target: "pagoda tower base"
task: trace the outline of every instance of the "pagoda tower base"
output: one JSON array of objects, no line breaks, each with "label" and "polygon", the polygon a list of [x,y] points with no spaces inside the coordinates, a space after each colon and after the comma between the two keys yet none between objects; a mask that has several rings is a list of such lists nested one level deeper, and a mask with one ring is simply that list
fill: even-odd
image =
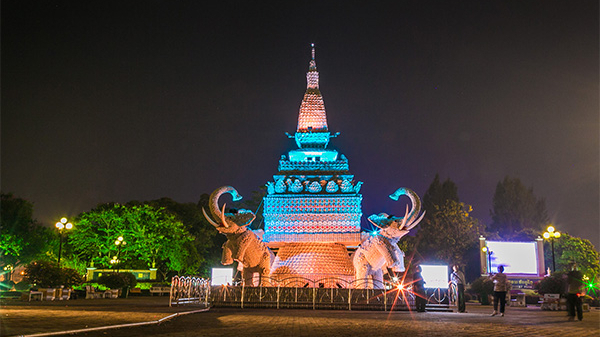
[{"label": "pagoda tower base", "polygon": [[352,281],[355,276],[355,272],[353,264],[347,249],[345,245],[339,243],[307,242],[290,242],[282,245],[279,249],[271,269],[271,277],[276,279],[282,282],[281,286],[292,287],[347,287],[347,282]]}]

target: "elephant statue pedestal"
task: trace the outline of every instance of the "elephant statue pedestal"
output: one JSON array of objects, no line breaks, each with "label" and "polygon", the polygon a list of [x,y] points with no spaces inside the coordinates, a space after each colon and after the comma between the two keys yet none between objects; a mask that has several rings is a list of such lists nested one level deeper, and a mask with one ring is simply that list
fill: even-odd
[{"label": "elephant statue pedestal", "polygon": [[280,248],[271,268],[271,277],[281,281],[281,286],[292,287],[347,287],[347,282],[352,281],[355,273],[353,265],[345,245],[337,243],[305,242],[292,243],[284,243]]}]

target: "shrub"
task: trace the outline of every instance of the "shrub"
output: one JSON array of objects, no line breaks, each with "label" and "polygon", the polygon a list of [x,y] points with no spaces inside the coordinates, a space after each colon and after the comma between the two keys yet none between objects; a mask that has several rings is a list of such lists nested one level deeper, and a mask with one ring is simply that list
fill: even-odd
[{"label": "shrub", "polygon": [[543,278],[540,282],[535,285],[535,287],[539,294],[543,295],[544,294],[564,294],[566,289],[566,279],[563,272],[556,272],[551,275]]},{"label": "shrub", "polygon": [[134,288],[137,283],[137,281],[135,277],[132,273],[128,272],[122,273],[110,273],[104,274],[98,278],[98,283],[103,285],[110,289],[129,288]]},{"label": "shrub", "polygon": [[474,293],[479,295],[481,305],[485,305],[489,304],[488,295],[493,294],[493,290],[494,286],[493,282],[486,276],[483,276],[476,279],[471,285],[469,292]]},{"label": "shrub", "polygon": [[59,268],[54,262],[42,261],[33,262],[25,266],[25,276],[24,281],[42,287],[58,287],[62,285],[66,287],[71,287],[79,285],[84,282],[83,276],[73,269],[67,268]]},{"label": "shrub", "polygon": [[15,284],[15,290],[20,291],[26,291],[30,289],[31,285],[28,281],[23,280]]}]

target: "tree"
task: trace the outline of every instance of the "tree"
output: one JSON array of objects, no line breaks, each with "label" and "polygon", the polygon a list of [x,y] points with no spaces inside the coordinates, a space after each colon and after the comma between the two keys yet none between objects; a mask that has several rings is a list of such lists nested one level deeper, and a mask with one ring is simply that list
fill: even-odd
[{"label": "tree", "polygon": [[493,232],[498,232],[501,237],[506,240],[515,239],[515,236],[523,236],[524,229],[529,229],[539,233],[548,222],[547,212],[544,198],[538,199],[533,192],[533,188],[526,188],[518,178],[511,178],[506,176],[503,181],[498,182],[493,199],[493,209],[491,212],[492,221],[489,230]]},{"label": "tree", "polygon": [[33,218],[33,204],[21,198],[15,197],[11,194],[1,194],[0,231],[0,263],[1,267],[8,265],[15,266],[19,264],[25,264],[43,256],[45,252],[49,250],[51,242],[56,235],[48,228],[44,227]]},{"label": "tree", "polygon": [[[73,249],[83,260],[106,267],[131,267],[156,268],[160,270],[173,270],[188,273],[194,273],[198,266],[198,257],[194,247],[189,244],[195,239],[176,218],[172,213],[166,212],[164,208],[155,208],[146,204],[129,206],[111,203],[98,206],[97,208],[79,215],[75,221],[76,225],[68,240]],[[125,243],[118,246],[114,242],[121,235]],[[116,258],[120,263],[110,263]]]},{"label": "tree", "polygon": [[[193,235],[195,239],[192,243],[187,243],[197,251],[197,255],[186,256],[185,259],[189,261],[185,264],[191,265],[193,263],[198,264],[198,272],[202,275],[206,277],[210,276],[210,270],[219,264],[221,256],[221,248],[226,237],[220,235],[210,223],[205,218],[202,213],[200,204],[188,203],[180,203],[166,197],[160,199],[142,203],[151,205],[157,208],[164,208],[166,212],[172,213],[182,223],[189,233]],[[204,194],[206,200],[208,200],[208,195]],[[208,210],[206,205],[204,209]],[[195,262],[190,261],[195,259]]]},{"label": "tree", "polygon": [[[594,246],[589,240],[571,236],[564,232],[554,243],[554,250],[556,267],[556,271],[569,271],[573,263],[577,263],[577,268],[585,275],[592,279],[599,277],[600,273],[599,253]],[[544,247],[545,264],[549,267],[552,267],[552,258],[551,243],[547,240]]]},{"label": "tree", "polygon": [[445,182],[441,183],[437,173],[435,178],[423,196],[423,208],[426,213],[424,218],[418,228],[416,238],[412,244],[417,249],[417,255],[421,257],[421,260],[436,261],[450,265],[455,264],[466,266],[466,276],[469,280],[479,274],[479,262],[472,260],[468,257],[478,257],[478,237],[481,226],[479,221],[469,216],[472,207],[459,202],[457,185],[448,178]]},{"label": "tree", "polygon": [[458,195],[458,189],[455,183],[448,178],[444,183],[440,183],[439,174],[436,174],[435,178],[423,196],[423,209],[427,212],[435,212],[435,206],[443,206],[447,200],[451,200],[456,202],[460,202]]},{"label": "tree", "polygon": [[434,205],[434,211],[427,217],[423,220],[424,224],[419,229],[417,236],[417,249],[419,253],[423,258],[446,263],[450,265],[455,264],[466,265],[470,253],[478,251],[478,240],[481,226],[478,220],[468,215],[472,210],[472,206],[451,200],[447,200],[443,206]]}]

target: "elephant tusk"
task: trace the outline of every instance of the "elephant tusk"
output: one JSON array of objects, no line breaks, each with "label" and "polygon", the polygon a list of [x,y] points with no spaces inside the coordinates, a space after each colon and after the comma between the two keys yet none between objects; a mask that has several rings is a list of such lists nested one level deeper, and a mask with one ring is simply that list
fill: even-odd
[{"label": "elephant tusk", "polygon": [[229,223],[228,225],[226,218],[225,217],[225,211],[226,203],[225,203],[222,208],[221,213],[221,220],[223,224],[224,225],[222,226],[229,227]]},{"label": "elephant tusk", "polygon": [[369,222],[370,222],[376,227],[380,229],[384,229],[378,225],[373,221],[369,218],[367,218]]},{"label": "elephant tusk", "polygon": [[219,227],[219,224],[218,224],[211,219],[207,214],[204,208],[202,208],[202,211],[205,217],[209,222],[212,225],[217,228]]},{"label": "elephant tusk", "polygon": [[233,187],[229,186],[222,186],[222,187],[215,189],[211,194],[209,198],[209,209],[214,220],[219,219],[220,217],[220,209],[218,203],[219,198],[224,194],[228,193],[232,195],[234,201],[242,198]]},{"label": "elephant tusk", "polygon": [[426,211],[424,211],[421,215],[416,221],[411,223],[407,229],[409,230],[413,228],[420,223],[420,221],[424,218]]},{"label": "elephant tusk", "polygon": [[401,222],[398,227],[398,229],[403,229],[405,227],[407,220],[409,209],[407,204],[406,209],[405,216],[403,217]]}]

